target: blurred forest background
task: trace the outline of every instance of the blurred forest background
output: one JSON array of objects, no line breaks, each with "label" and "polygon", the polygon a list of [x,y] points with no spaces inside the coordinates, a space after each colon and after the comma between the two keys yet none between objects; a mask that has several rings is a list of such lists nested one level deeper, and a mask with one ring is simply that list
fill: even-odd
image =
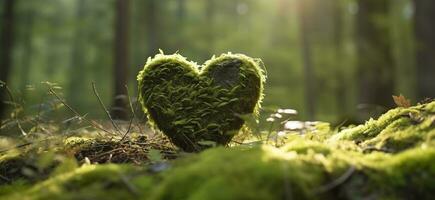
[{"label": "blurred forest background", "polygon": [[[302,119],[336,122],[347,120],[363,120],[380,113],[394,104],[391,95],[403,94],[414,103],[429,97],[435,97],[435,1],[429,0],[183,0],[0,0],[0,80],[7,83],[17,102],[25,106],[23,112],[29,113],[37,112],[40,103],[52,101],[56,98],[47,94],[47,89],[41,82],[49,81],[62,88],[59,92],[71,106],[93,118],[102,118],[105,114],[94,95],[91,82],[95,82],[103,102],[109,107],[123,107],[122,98],[113,98],[127,94],[124,85],[128,85],[129,93],[132,97],[136,96],[136,76],[148,57],[157,54],[161,48],[166,54],[178,52],[190,60],[202,63],[212,56],[228,52],[243,53],[252,57],[262,58],[266,66],[268,76],[264,108],[292,108],[298,110]],[[5,103],[1,104],[0,111],[7,116],[5,109],[12,108],[6,89],[2,87],[0,97]],[[126,117],[123,112],[111,112],[118,118]],[[66,109],[63,115],[69,116]]]}]

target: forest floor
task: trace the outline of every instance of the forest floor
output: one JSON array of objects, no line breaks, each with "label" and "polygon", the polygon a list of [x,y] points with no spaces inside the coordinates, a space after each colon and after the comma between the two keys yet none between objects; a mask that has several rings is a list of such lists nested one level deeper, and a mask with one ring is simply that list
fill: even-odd
[{"label": "forest floor", "polygon": [[[0,138],[0,199],[180,199],[377,199],[432,199],[435,195],[435,101],[411,107],[401,107],[390,110],[377,119],[371,119],[364,124],[338,129],[331,129],[328,123],[314,123],[311,128],[295,131],[286,130],[239,136],[227,147],[214,147],[199,153],[185,153],[178,150],[163,135],[147,130],[150,134],[130,133],[127,137],[105,134],[98,131],[83,131],[79,134],[57,134],[53,135],[39,134],[28,135],[25,139],[4,137]],[[38,129],[58,129],[40,124]]]}]

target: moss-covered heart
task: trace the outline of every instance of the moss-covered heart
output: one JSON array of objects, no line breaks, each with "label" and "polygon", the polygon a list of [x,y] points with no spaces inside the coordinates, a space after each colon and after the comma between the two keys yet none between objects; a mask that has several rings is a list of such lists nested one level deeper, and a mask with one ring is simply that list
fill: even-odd
[{"label": "moss-covered heart", "polygon": [[203,66],[199,66],[195,63],[188,61],[178,54],[169,55],[159,54],[153,58],[149,58],[144,68],[138,75],[139,89],[139,99],[148,117],[150,124],[159,129],[176,145],[186,151],[198,151],[208,147],[210,143],[224,145],[230,142],[234,135],[239,132],[244,123],[242,116],[249,114],[257,114],[263,94],[263,84],[265,80],[265,76],[261,68],[262,64],[261,59],[254,59],[244,55],[227,53],[207,61]]}]

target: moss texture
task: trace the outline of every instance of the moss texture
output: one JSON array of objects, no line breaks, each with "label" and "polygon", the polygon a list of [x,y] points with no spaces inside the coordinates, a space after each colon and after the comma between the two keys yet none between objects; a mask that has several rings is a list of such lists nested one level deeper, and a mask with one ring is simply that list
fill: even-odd
[{"label": "moss texture", "polygon": [[387,155],[383,153],[365,154],[333,149],[318,143],[312,148],[312,144],[304,147],[303,140],[296,148],[289,146],[279,149],[272,147],[260,147],[248,150],[244,149],[215,149],[204,152],[203,154],[188,161],[163,176],[163,181],[158,186],[153,195],[154,199],[310,199],[362,199],[366,198],[383,199],[429,199],[435,188],[435,152],[434,148],[426,149],[414,149],[395,155]]},{"label": "moss texture", "polygon": [[430,103],[407,108],[397,108],[389,111],[376,120],[372,119],[362,125],[356,126],[356,127],[344,130],[328,139],[328,142],[351,141],[366,149],[372,149],[391,152],[398,152],[419,145],[435,145],[434,141],[435,135],[435,102]]},{"label": "moss texture", "polygon": [[[291,199],[430,199],[434,197],[435,185],[435,101],[425,104],[407,108],[397,108],[389,111],[376,120],[372,119],[361,125],[335,133],[325,126],[302,137],[298,136],[289,136],[285,146],[278,148],[265,145],[250,149],[240,147],[229,149],[212,149],[188,160],[181,161],[172,171],[162,175],[164,177],[153,197],[157,199]],[[189,185],[183,184],[189,181]]]},{"label": "moss texture", "polygon": [[46,199],[136,199],[145,195],[144,191],[148,191],[151,184],[146,184],[151,181],[151,177],[143,176],[146,172],[132,166],[109,164],[107,165],[86,165],[72,171],[55,176],[32,187],[22,187],[25,191],[10,190],[8,195],[2,199],[37,199],[41,200]]},{"label": "moss texture", "polygon": [[248,57],[244,55],[227,53],[207,61],[203,66],[199,66],[195,63],[188,61],[183,57],[177,54],[169,55],[159,54],[148,60],[144,68],[138,75],[140,101],[144,110],[148,115],[149,122],[166,134],[175,145],[188,152],[199,151],[207,147],[210,142],[220,145],[227,145],[243,125],[244,121],[241,116],[253,113],[257,114],[263,94],[263,85],[265,77],[261,68],[261,60]]},{"label": "moss texture", "polygon": [[382,153],[364,154],[331,149],[319,143],[314,151],[309,144],[307,148],[302,144],[295,149],[288,147],[280,149],[265,146],[248,149],[237,148],[233,149],[217,148],[206,151],[199,155],[177,162],[173,169],[158,175],[151,176],[143,171],[129,166],[117,165],[94,165],[84,166],[73,171],[55,176],[34,186],[10,191],[3,199],[166,199],[280,199],[361,199],[365,198],[384,199],[430,199],[435,187],[435,169],[434,165],[435,153],[434,148],[420,149],[411,149],[395,155],[389,155]]},{"label": "moss texture", "polygon": [[63,163],[70,163],[74,161],[73,165],[86,163],[99,164],[105,164],[112,163],[121,164],[128,163],[136,165],[142,165],[154,162],[150,152],[157,151],[161,159],[171,160],[177,158],[176,149],[170,143],[167,138],[161,137],[157,137],[149,138],[145,136],[132,136],[127,140],[121,140],[116,137],[99,137],[84,135],[82,136],[58,137],[46,142],[51,144],[43,145],[36,143],[33,145],[29,145],[24,148],[16,149],[0,154],[0,185],[8,184],[15,181],[20,180],[32,183],[47,179],[49,175],[55,172],[58,168],[62,168]]},{"label": "moss texture", "polygon": [[[390,111],[376,120],[370,120],[366,124],[334,133],[324,127],[323,132],[310,133],[302,137],[296,136],[288,137],[286,144],[279,148],[266,145],[251,147],[240,146],[229,148],[220,147],[211,149],[168,163],[169,168],[158,173],[153,172],[152,167],[147,169],[126,165],[86,165],[54,174],[48,179],[32,185],[18,181],[0,188],[1,199],[148,199],[155,200],[188,199],[209,200],[232,199],[429,199],[433,198],[435,189],[435,151],[434,138],[435,102],[408,108],[398,108]],[[371,145],[379,148],[388,147],[394,150],[390,151],[365,150]],[[414,120],[409,123],[403,123],[407,118]],[[408,138],[412,141],[403,145]],[[408,115],[417,111],[418,115]]]}]

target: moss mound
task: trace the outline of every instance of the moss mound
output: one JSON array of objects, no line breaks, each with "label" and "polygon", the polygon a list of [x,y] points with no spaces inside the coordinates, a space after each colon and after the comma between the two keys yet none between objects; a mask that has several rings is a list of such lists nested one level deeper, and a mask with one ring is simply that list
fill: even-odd
[{"label": "moss mound", "polygon": [[363,125],[344,130],[328,139],[329,142],[347,141],[351,141],[368,150],[377,150],[391,152],[398,152],[423,144],[431,146],[435,145],[434,141],[435,135],[435,102],[431,102],[431,103],[419,105],[414,107],[406,108],[397,108],[389,111],[376,120],[371,119]]},{"label": "moss mound", "polygon": [[198,156],[182,161],[172,170],[162,175],[164,181],[160,183],[153,197],[157,199],[431,199],[435,194],[435,121],[435,102],[407,108],[397,108],[389,111],[376,120],[372,119],[364,124],[335,133],[326,128],[324,132],[315,131],[302,136],[289,136],[285,145],[279,148],[264,145],[253,148],[246,148],[238,147],[230,149],[219,148],[205,151]]},{"label": "moss mound", "polygon": [[[146,176],[142,176],[146,173],[144,170],[130,166],[122,165],[108,164],[106,165],[86,165],[72,171],[55,176],[32,187],[25,187],[18,185],[14,187],[9,187],[7,191],[3,188],[0,192],[7,192],[9,194],[3,198],[6,199],[89,199],[136,199],[140,196],[144,196],[145,195],[144,191],[148,190],[151,185],[146,182],[150,182],[150,178]],[[14,189],[22,187],[23,191],[15,190]]]},{"label": "moss mound", "polygon": [[329,131],[321,132],[317,131],[300,136],[288,136],[286,144],[278,148],[266,144],[250,147],[242,145],[230,148],[218,147],[169,162],[159,163],[142,167],[135,167],[131,165],[107,164],[92,165],[86,164],[80,167],[64,167],[51,175],[47,180],[37,182],[33,185],[26,182],[19,181],[0,187],[1,199],[162,199],[281,199],[433,199],[435,188],[435,147],[434,143],[435,115],[435,102],[408,108],[399,108],[391,110],[376,120],[369,120],[366,124],[347,129],[337,133]]},{"label": "moss mound", "polygon": [[170,138],[173,143],[187,152],[198,151],[210,146],[210,142],[222,145],[228,144],[243,125],[244,121],[241,116],[258,112],[263,92],[264,75],[260,67],[261,61],[239,54],[232,54],[228,53],[207,61],[203,67],[188,61],[183,57],[177,54],[171,55],[158,54],[153,59],[149,59],[144,68],[138,75],[140,98],[141,103],[152,125],[153,124]]},{"label": "moss mound", "polygon": [[128,163],[136,165],[148,164],[154,161],[150,152],[157,152],[161,159],[171,160],[177,158],[177,151],[169,142],[165,137],[156,136],[152,137],[142,136],[134,136],[129,138],[129,140],[120,140],[120,138],[106,137],[76,136],[66,138],[60,137],[52,138],[46,141],[46,144],[35,143],[19,149],[13,149],[4,153],[0,158],[0,185],[11,183],[21,179],[31,183],[44,180],[58,168],[62,168],[62,163],[68,162],[72,159],[79,164],[103,164],[114,163],[119,164]]},{"label": "moss mound", "polygon": [[388,198],[399,199],[429,199],[435,188],[435,149],[413,149],[393,156],[379,153],[365,155],[360,153],[343,151],[329,148],[318,143],[315,150],[310,144],[304,148],[303,140],[295,150],[290,145],[280,149],[265,146],[247,150],[243,149],[213,149],[178,166],[173,170],[163,175],[163,181],[158,186],[154,194],[156,199],[341,199],[361,199],[365,198],[384,199]]}]

